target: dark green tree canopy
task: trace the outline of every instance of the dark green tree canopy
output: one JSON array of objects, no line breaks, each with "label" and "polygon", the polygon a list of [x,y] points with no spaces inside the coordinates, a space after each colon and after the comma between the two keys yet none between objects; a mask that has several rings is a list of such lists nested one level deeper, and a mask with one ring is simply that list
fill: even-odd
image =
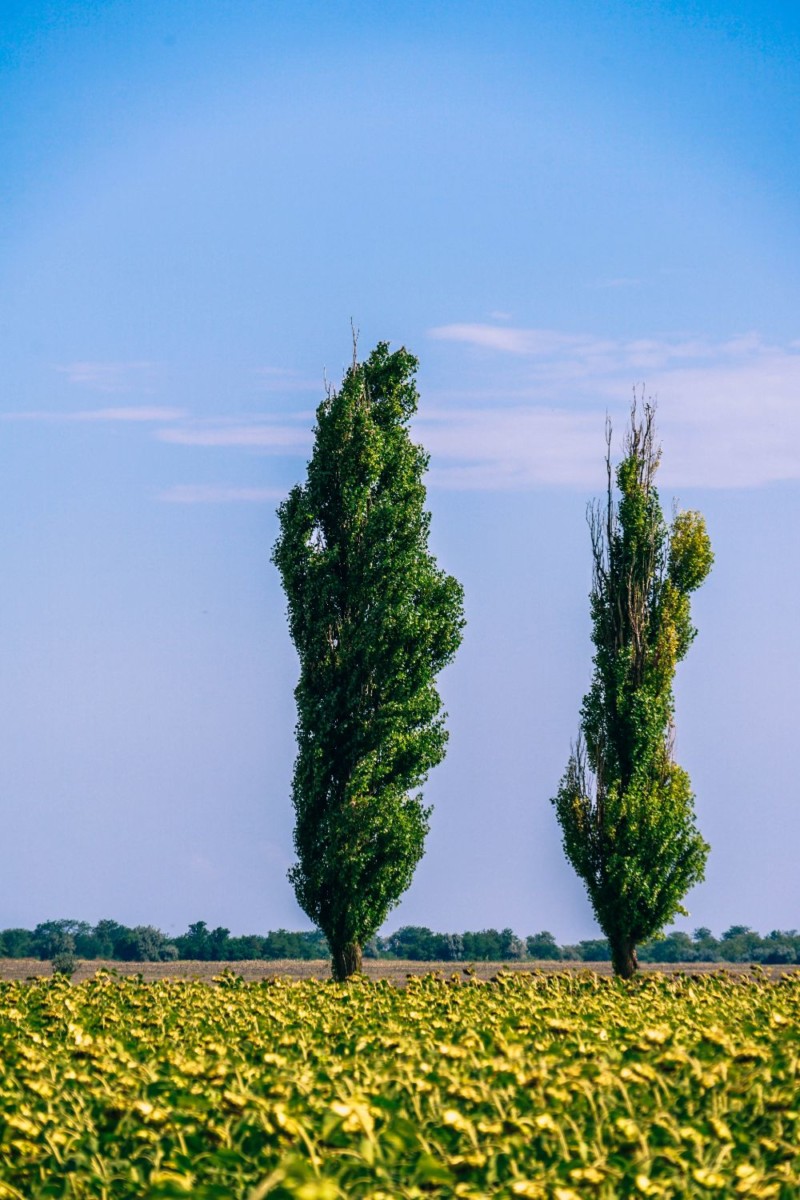
[{"label": "dark green tree canopy", "polygon": [[636,967],[635,945],[659,932],[680,910],[687,889],[702,879],[708,848],[695,827],[693,801],[688,775],[673,760],[673,673],[693,641],[689,596],[705,579],[714,561],[702,516],[694,511],[678,512],[668,528],[653,480],[661,457],[655,438],[653,406],[634,406],[622,461],[615,472],[620,501],[615,501],[608,429],[608,493],[605,505],[590,509],[593,558],[591,610],[595,650],[593,680],[582,707],[581,734],[554,802],[563,833],[565,852],[586,885],[597,919],[608,937],[617,970],[626,976]]},{"label": "dark green tree canopy", "polygon": [[364,363],[353,362],[338,391],[331,389],[318,409],[314,447],[304,486],[296,486],[279,509],[280,533],[273,554],[287,595],[290,632],[300,659],[300,678],[296,689],[298,753],[293,784],[297,862],[290,874],[301,907],[326,934],[336,960],[337,948],[364,945],[408,886],[422,851],[429,818],[418,791],[431,768],[443,759],[447,737],[435,676],[456,655],[463,629],[463,593],[457,581],[439,569],[428,549],[429,523],[423,480],[429,457],[409,437],[409,422],[417,408],[416,359],[403,349],[393,353],[381,342]]}]

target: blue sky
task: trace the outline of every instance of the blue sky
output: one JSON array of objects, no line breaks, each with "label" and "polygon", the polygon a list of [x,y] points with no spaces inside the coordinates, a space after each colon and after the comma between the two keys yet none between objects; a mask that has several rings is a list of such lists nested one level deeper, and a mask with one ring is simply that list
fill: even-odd
[{"label": "blue sky", "polygon": [[800,717],[796,599],[800,585],[800,221],[800,10],[783,3],[366,3],[30,1],[0,4],[0,340],[4,365],[0,398],[0,780],[6,849],[0,927],[64,916],[157,924],[175,933],[197,918],[242,932],[308,925],[289,888],[295,661],[276,572],[269,562],[278,500],[304,472],[315,405],[349,359],[351,317],[364,353],[384,338],[419,355],[421,406],[414,432],[431,452],[429,497],[436,554],[465,584],[469,625],[459,658],[442,678],[451,732],[450,753],[425,790],[435,808],[426,857],[388,927],[415,922],[452,930],[495,925],[572,940],[594,932],[589,904],[563,858],[551,805],[590,676],[588,500],[602,488],[605,412],[621,433],[634,385],[657,397],[663,449],[662,496],[705,513],[716,553],[715,570],[694,603],[699,636],[677,678],[677,756],[693,777],[699,825],[713,847],[706,882],[689,895],[686,928],[747,922],[762,930],[800,925],[795,849],[800,833],[793,741]]}]

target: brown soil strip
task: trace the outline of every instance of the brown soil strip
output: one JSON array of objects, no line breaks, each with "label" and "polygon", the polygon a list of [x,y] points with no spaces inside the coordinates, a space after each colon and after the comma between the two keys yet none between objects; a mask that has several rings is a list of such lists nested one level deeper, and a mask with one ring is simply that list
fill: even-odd
[{"label": "brown soil strip", "polygon": [[[211,981],[224,971],[230,971],[248,981],[282,978],[291,981],[310,979],[325,980],[330,978],[330,965],[327,961],[267,960],[232,962],[183,961],[163,963],[128,963],[106,960],[81,960],[72,978],[75,983],[90,979],[99,970],[105,970],[122,977],[140,975],[146,981],[166,979]],[[364,960],[364,974],[371,980],[385,979],[402,986],[409,976],[422,976],[437,973],[446,978],[489,980],[499,972],[575,973],[588,971],[601,976],[611,976],[611,963],[558,962],[490,963],[417,962],[402,960]],[[740,977],[762,972],[770,979],[798,970],[796,963],[763,967],[748,964],[712,963],[684,963],[680,964],[643,964],[642,973],[684,974],[695,975],[721,972]],[[33,959],[0,959],[0,980],[23,981],[53,975],[50,962]]]}]

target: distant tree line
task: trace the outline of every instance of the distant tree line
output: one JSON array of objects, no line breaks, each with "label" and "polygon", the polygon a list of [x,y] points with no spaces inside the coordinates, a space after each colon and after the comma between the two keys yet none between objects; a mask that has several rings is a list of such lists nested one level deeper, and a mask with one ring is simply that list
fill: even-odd
[{"label": "distant tree line", "polygon": [[0,956],[12,958],[30,957],[51,960],[62,954],[72,954],[81,959],[103,959],[132,962],[150,962],[183,960],[226,961],[328,958],[329,951],[323,935],[317,931],[291,932],[282,929],[263,935],[231,936],[228,929],[221,927],[211,929],[202,921],[191,924],[185,934],[171,938],[153,925],[129,927],[112,920],[101,920],[96,925],[74,920],[55,920],[41,923],[31,931],[19,928],[0,930]]},{"label": "distant tree line", "polygon": [[[608,939],[588,939],[572,945],[559,945],[548,930],[521,939],[509,929],[499,931],[492,929],[461,934],[438,934],[425,927],[406,926],[385,938],[375,938],[365,949],[365,957],[400,958],[418,961],[611,961],[612,954]],[[782,931],[776,930],[763,937],[746,925],[733,925],[719,938],[714,937],[708,927],[697,928],[692,935],[678,930],[643,944],[638,957],[643,962],[657,963],[728,962],[732,963],[749,962],[768,964],[800,963],[800,933],[796,930]]]},{"label": "distant tree line", "polygon": [[[45,921],[31,930],[16,928],[0,930],[0,957],[51,960],[65,954],[88,960],[102,959],[128,962],[280,960],[317,960],[330,958],[330,950],[324,935],[318,930],[294,932],[281,929],[262,935],[232,936],[226,927],[209,929],[205,921],[194,922],[183,935],[171,938],[153,926],[128,927],[108,919],[94,924],[72,920]],[[607,939],[587,939],[571,945],[559,945],[548,930],[521,938],[509,928],[460,933],[437,933],[423,926],[404,926],[386,937],[373,937],[363,948],[365,958],[439,962],[611,961],[611,950]],[[679,930],[642,944],[638,956],[641,962],[660,963],[720,962],[725,963],[800,964],[800,931],[773,931],[763,937],[746,925],[732,925],[719,939],[703,926],[690,934]]]}]

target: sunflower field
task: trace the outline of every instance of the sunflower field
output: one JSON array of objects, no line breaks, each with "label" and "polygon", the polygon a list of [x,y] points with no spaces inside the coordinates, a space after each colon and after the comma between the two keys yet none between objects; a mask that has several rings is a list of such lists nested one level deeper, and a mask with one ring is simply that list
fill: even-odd
[{"label": "sunflower field", "polygon": [[332,1200],[442,1197],[577,1200],[581,1197],[773,1197],[794,1200],[800,1195],[800,973],[772,982],[756,971],[750,978],[646,975],[627,985],[586,972],[576,975],[503,974],[483,985],[468,976],[411,978],[403,989],[387,983],[246,983],[230,974],[205,982],[121,980],[107,973],[75,986],[64,979],[0,984],[0,1200],[68,1197],[113,1200],[191,1196],[197,1200]]}]

